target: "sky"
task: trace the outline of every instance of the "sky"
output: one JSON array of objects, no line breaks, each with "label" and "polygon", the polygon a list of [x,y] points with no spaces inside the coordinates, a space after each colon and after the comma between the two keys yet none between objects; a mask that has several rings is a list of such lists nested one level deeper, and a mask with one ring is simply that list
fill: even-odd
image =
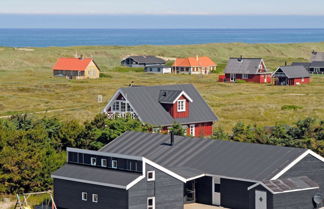
[{"label": "sky", "polygon": [[0,0],[0,28],[324,28],[324,0],[252,0],[245,1],[239,0]]}]

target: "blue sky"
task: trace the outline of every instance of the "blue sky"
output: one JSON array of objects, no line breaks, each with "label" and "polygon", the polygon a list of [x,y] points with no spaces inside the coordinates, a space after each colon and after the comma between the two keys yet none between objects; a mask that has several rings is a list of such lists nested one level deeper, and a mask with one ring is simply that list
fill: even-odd
[{"label": "blue sky", "polygon": [[0,0],[0,13],[46,14],[50,13],[51,14],[198,14],[202,15],[213,14],[240,15],[244,14],[281,15],[324,15],[324,0],[313,0],[309,1],[303,0],[249,0],[245,1],[239,0]]},{"label": "blue sky", "polygon": [[314,0],[310,1],[300,0],[250,0],[246,1],[238,0],[0,0],[0,28],[324,28],[324,0]]}]

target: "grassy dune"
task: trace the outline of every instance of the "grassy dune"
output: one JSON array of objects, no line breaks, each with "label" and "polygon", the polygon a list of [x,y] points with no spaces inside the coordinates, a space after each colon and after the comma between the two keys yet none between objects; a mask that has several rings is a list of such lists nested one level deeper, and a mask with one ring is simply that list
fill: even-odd
[{"label": "grassy dune", "polygon": [[[122,47],[116,46],[104,47],[32,48],[34,51],[9,48],[0,48],[0,117],[16,113],[27,112],[33,113],[47,111],[46,115],[53,115],[66,120],[72,119],[85,120],[90,119],[104,107],[105,103],[98,104],[96,99],[99,94],[104,96],[104,100],[107,101],[119,87],[127,86],[132,80],[139,85],[173,84],[180,83],[191,83],[195,85],[202,95],[220,118],[220,122],[217,125],[229,130],[237,121],[241,121],[263,125],[273,125],[277,123],[290,123],[308,116],[324,119],[324,76],[313,76],[311,85],[291,87],[283,87],[255,84],[228,84],[216,82],[218,74],[206,76],[170,75],[153,75],[140,72],[120,72],[118,68],[120,59],[126,55],[145,54],[151,54],[171,58],[197,55],[210,57],[223,67],[229,57],[242,55],[246,57],[264,57],[267,67],[273,70],[286,61],[307,61],[312,50],[324,51],[324,43],[286,44],[248,44],[235,43],[231,44],[215,44],[180,46],[148,46]],[[74,56],[76,53],[94,57],[97,63],[108,77],[96,80],[70,81],[63,78],[53,78],[51,68],[59,56]],[[282,105],[297,105],[303,109],[291,110],[281,110]]]}]

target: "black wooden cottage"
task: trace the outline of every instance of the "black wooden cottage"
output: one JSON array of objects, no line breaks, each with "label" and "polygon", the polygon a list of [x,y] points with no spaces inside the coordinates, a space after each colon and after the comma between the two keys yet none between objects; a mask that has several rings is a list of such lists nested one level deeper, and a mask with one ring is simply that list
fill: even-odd
[{"label": "black wooden cottage", "polygon": [[292,66],[301,66],[305,67],[306,70],[311,74],[324,74],[324,61],[314,61],[309,63],[307,62],[294,62],[293,61]]},{"label": "black wooden cottage", "polygon": [[162,65],[166,64],[166,61],[161,58],[160,58],[153,56],[130,56],[125,58],[121,61],[121,65],[131,67],[142,67],[158,65]]},{"label": "black wooden cottage", "polygon": [[315,205],[314,196],[323,197],[324,189],[324,158],[309,150],[276,146],[233,142],[148,133],[127,132],[98,151],[93,151],[68,148],[68,162],[61,168],[53,173],[54,183],[54,198],[59,209],[168,209],[184,209],[184,204],[193,202],[211,205],[220,205],[227,208],[238,209],[311,209],[324,206],[322,203]]}]

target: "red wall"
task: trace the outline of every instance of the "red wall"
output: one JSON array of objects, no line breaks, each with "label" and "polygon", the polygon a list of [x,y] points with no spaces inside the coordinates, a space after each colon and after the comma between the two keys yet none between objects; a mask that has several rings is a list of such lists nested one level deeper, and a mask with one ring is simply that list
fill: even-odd
[{"label": "red wall", "polygon": [[[206,123],[201,123],[195,124],[195,137],[204,137],[211,136],[213,134],[213,130],[212,125],[213,127],[213,122],[208,122]],[[190,128],[188,125],[187,132],[188,137],[190,134]]]},{"label": "red wall", "polygon": [[[242,79],[242,74],[236,74],[236,80],[246,80],[244,81],[249,82],[262,83],[271,83],[271,76],[270,74],[266,75],[259,74],[253,75],[250,74],[248,79]],[[226,77],[226,81],[230,81],[230,74],[226,74],[225,77]],[[267,78],[266,82],[265,82],[264,77],[265,76],[267,76]]]},{"label": "red wall", "polygon": [[174,103],[176,104],[165,104],[163,105],[164,107],[170,114],[173,118],[184,118],[189,117],[190,103],[189,99],[188,101],[184,96],[182,96],[178,99],[180,100],[185,99],[186,101],[186,111],[184,112],[178,112],[177,109],[177,102]]},{"label": "red wall", "polygon": [[310,83],[310,78],[304,78],[304,81],[302,81],[302,78],[296,78],[294,79],[289,79],[289,85],[297,85],[297,83],[302,84],[306,84]]}]

